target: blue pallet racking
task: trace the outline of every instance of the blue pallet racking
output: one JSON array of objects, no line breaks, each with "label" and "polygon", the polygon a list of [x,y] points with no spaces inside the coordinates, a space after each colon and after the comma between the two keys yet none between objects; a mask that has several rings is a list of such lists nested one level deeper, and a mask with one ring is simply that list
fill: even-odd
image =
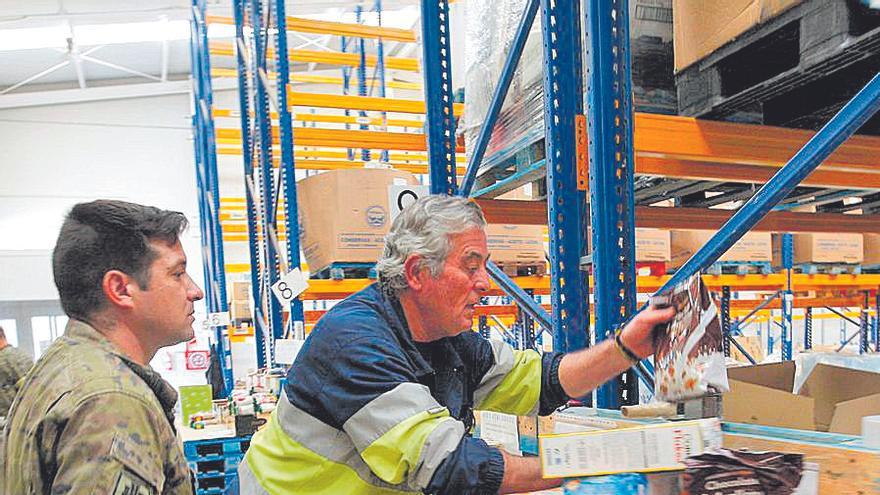
[{"label": "blue pallet racking", "polygon": [[[476,174],[527,35],[539,7],[542,11],[544,41],[546,162],[548,182],[548,222],[550,226],[551,314],[493,264],[488,268],[494,280],[543,331],[553,331],[555,348],[569,352],[602,340],[637,311],[635,297],[633,166],[633,121],[628,40],[628,2],[624,0],[589,0],[583,3],[573,0],[532,0],[527,3],[486,119],[460,184],[456,177],[450,58],[449,7],[447,0],[422,0],[423,69],[428,121],[427,132],[432,192],[471,196]],[[277,227],[265,212],[273,212],[271,172],[271,136],[267,126],[270,96],[264,56],[268,37],[255,27],[274,26],[284,38],[283,23],[277,23],[284,4],[279,0],[266,24],[261,0],[250,0],[250,9],[245,9],[245,0],[235,0],[239,53],[239,80],[242,93],[242,140],[250,140],[243,150],[248,184],[249,227],[252,244],[255,300],[262,301],[279,272],[277,252],[270,241]],[[664,289],[711,265],[880,108],[880,77],[876,77],[725,223],[715,236],[671,277]],[[637,401],[635,376],[631,373],[597,391],[597,406],[612,408]],[[586,251],[586,226],[589,220],[593,227],[595,287],[596,325],[591,333],[589,326],[589,280],[580,267]],[[277,311],[269,298],[270,314],[257,318],[264,335],[280,336]],[[254,30],[255,58],[244,60],[246,42],[241,27],[247,15]],[[289,239],[297,232],[295,202],[286,202]],[[791,305],[785,312],[784,353],[791,354]],[[650,385],[650,367],[645,362],[638,376]],[[256,222],[262,218],[261,245],[255,248]],[[271,361],[271,339],[267,339],[263,364]],[[288,172],[283,180],[292,180],[293,160],[281,167]],[[293,145],[281,132],[282,150]],[[584,71],[578,54],[584,51],[588,71]],[[250,125],[249,108],[256,112],[256,125]],[[589,188],[578,187],[585,176],[589,176]],[[585,208],[588,188],[592,210]],[[588,159],[580,151],[587,140]],[[579,130],[578,119],[589,122]],[[260,165],[249,171],[252,160]],[[278,45],[275,54],[284,59]]]}]

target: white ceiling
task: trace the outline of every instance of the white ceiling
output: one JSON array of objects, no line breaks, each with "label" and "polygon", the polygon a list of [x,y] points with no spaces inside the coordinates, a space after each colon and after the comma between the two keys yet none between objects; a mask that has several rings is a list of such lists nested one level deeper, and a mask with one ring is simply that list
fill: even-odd
[{"label": "white ceiling", "polygon": [[[190,75],[189,40],[181,39],[131,42],[111,36],[109,42],[94,44],[95,36],[87,36],[102,26],[124,23],[147,23],[148,32],[152,25],[182,27],[182,23],[190,20],[191,0],[23,0],[0,0],[0,88],[0,94],[18,94],[59,89],[87,88],[120,84],[158,82],[166,81],[185,80]],[[351,0],[288,0],[287,15],[352,20],[356,3]],[[383,24],[398,27],[418,27],[418,2],[414,0],[383,0]],[[312,42],[308,48],[338,50],[339,38],[307,34],[291,35],[290,46],[295,47]],[[386,55],[418,56],[414,44],[400,44],[390,41],[386,46]],[[231,0],[208,0],[208,14],[231,16]],[[234,68],[232,57],[212,57],[212,66]],[[299,71],[331,69],[327,67],[302,65],[294,68]],[[375,0],[363,3],[364,10],[372,10]],[[376,22],[367,16],[366,23]]]}]

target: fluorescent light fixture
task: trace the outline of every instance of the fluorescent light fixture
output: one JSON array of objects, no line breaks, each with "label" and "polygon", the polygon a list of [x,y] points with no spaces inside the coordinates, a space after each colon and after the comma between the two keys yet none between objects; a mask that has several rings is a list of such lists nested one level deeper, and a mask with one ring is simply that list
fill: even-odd
[{"label": "fluorescent light fixture", "polygon": [[88,46],[146,42],[153,42],[189,39],[189,22],[184,20],[162,21],[127,23],[101,24],[73,26],[74,41],[80,46]]},{"label": "fluorescent light fixture", "polygon": [[[186,20],[158,20],[145,22],[74,25],[72,31],[74,41],[80,47],[132,43],[190,40],[190,22]],[[54,26],[37,28],[0,29],[0,52],[34,49],[67,48],[67,38],[71,36],[71,31],[65,23]],[[235,27],[229,25],[211,24],[208,33],[210,38],[235,38]]]},{"label": "fluorescent light fixture", "polygon": [[65,25],[57,25],[48,27],[13,29],[6,29],[0,30],[0,51],[12,51],[45,48],[65,48],[67,45],[66,39],[69,32]]}]

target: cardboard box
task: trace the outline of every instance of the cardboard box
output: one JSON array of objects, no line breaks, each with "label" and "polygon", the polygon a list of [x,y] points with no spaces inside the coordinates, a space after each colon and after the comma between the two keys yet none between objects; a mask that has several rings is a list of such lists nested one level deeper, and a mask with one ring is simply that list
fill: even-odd
[{"label": "cardboard box", "polygon": [[723,396],[724,419],[728,421],[807,430],[826,431],[841,433],[859,434],[862,416],[880,414],[880,374],[822,364],[817,364],[797,395],[792,393],[796,368],[794,361],[728,369],[731,390]]},{"label": "cardboard box", "polygon": [[733,40],[749,29],[777,16],[786,10],[802,2],[801,0],[673,0],[674,27],[674,46],[675,72],[679,71],[702,59],[720,47]]},{"label": "cardboard box", "polygon": [[229,296],[230,300],[235,301],[249,301],[250,296],[251,292],[251,286],[250,282],[232,281],[230,287]]},{"label": "cardboard box", "polygon": [[635,249],[637,262],[668,262],[671,258],[671,235],[670,231],[658,229],[642,228],[637,228],[635,232]]},{"label": "cardboard box", "polygon": [[864,251],[863,249],[863,263],[866,265],[876,265],[880,264],[880,234],[866,233],[863,236]]},{"label": "cardboard box", "polygon": [[[756,362],[762,362],[764,359],[764,338],[759,336],[750,336],[741,335],[733,337]],[[746,357],[742,354],[736,346],[732,345],[730,346],[731,358],[739,362],[748,364],[750,363]]]},{"label": "cardboard box", "polygon": [[377,261],[384,247],[384,238],[390,227],[388,196],[388,187],[393,184],[404,185],[418,185],[417,179],[411,173],[388,169],[352,169],[330,171],[306,178],[297,183],[301,245],[311,272],[316,272],[335,262],[358,262],[369,263]]},{"label": "cardboard box", "polygon": [[[724,254],[717,261],[746,262],[771,262],[773,258],[773,246],[771,232],[748,232]],[[671,267],[681,267],[685,262],[714,236],[715,231],[705,230],[672,230],[671,235]]]},{"label": "cardboard box", "polygon": [[684,469],[684,461],[687,457],[701,454],[707,450],[720,448],[722,443],[721,423],[717,418],[631,427],[614,430],[606,430],[554,435],[543,435],[538,439],[543,478],[555,478],[637,472],[642,473],[679,470]]},{"label": "cardboard box", "polygon": [[253,319],[249,301],[230,301],[229,308],[230,318],[232,321],[249,320]]},{"label": "cardboard box", "polygon": [[512,264],[529,265],[544,264],[546,261],[543,238],[543,227],[539,225],[521,225],[489,224],[486,229],[488,246],[492,261],[501,264]]},{"label": "cardboard box", "polygon": [[[864,235],[856,233],[812,233],[808,234],[793,234],[793,263],[838,263],[855,264],[862,263],[864,258]],[[781,235],[777,235],[774,244],[774,264],[781,267]]]}]

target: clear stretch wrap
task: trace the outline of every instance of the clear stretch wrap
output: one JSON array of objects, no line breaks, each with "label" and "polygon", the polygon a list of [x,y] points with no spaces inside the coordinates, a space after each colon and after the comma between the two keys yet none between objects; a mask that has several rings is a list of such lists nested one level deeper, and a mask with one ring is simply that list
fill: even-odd
[{"label": "clear stretch wrap", "polygon": [[[487,112],[526,4],[526,0],[467,1],[465,114],[456,131],[463,134],[468,151],[472,150]],[[672,67],[672,17],[671,0],[630,0],[631,49],[633,64],[633,92],[636,109],[640,111],[672,114],[676,112],[676,99]],[[541,15],[539,9],[481,165],[482,170],[507,161],[520,151],[543,138],[543,53],[541,26]]]}]

